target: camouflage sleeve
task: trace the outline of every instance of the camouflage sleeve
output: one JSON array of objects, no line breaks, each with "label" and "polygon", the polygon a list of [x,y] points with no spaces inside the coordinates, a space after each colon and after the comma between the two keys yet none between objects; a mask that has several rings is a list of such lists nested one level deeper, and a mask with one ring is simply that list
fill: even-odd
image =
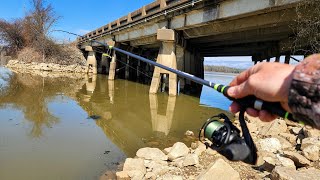
[{"label": "camouflage sleeve", "polygon": [[290,89],[289,94],[289,106],[293,114],[294,118],[299,121],[304,121],[316,128],[320,129],[320,54],[316,54],[308,57],[297,65],[293,73],[293,78]]}]

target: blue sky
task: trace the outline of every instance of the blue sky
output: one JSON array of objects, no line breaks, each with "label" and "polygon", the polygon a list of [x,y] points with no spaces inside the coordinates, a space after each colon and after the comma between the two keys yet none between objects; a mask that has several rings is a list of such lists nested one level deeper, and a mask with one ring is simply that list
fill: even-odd
[{"label": "blue sky", "polygon": [[[128,14],[128,13],[140,8],[145,5],[154,1],[152,0],[85,0],[46,0],[47,3],[51,3],[57,15],[61,17],[58,23],[55,27],[55,29],[61,29],[77,33],[83,34],[93,30],[102,26],[123,16]],[[0,18],[3,19],[10,20],[23,17],[30,7],[30,0],[3,0],[0,6]],[[56,33],[52,35],[57,39],[64,39],[68,40],[70,37],[72,41],[75,37],[65,34],[60,33]]]}]

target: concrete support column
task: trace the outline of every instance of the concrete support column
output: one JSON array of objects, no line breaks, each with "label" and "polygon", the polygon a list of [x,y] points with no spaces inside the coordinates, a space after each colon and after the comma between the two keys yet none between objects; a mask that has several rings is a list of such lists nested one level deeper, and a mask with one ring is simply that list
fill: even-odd
[{"label": "concrete support column", "polygon": [[114,80],[115,76],[116,66],[116,53],[117,52],[113,51],[112,59],[110,63],[110,66],[108,79],[110,80]]},{"label": "concrete support column", "polygon": [[[125,68],[125,79],[129,79],[130,73],[130,66],[129,68],[130,62],[130,56],[127,56],[127,58]],[[130,52],[134,51],[133,50],[133,47],[131,47],[127,50]]]},{"label": "concrete support column", "polygon": [[[175,49],[176,55],[177,65],[177,69],[182,71],[186,72],[185,67],[185,50],[186,52],[185,48],[179,45],[176,45],[176,51]],[[183,77],[183,79],[180,79],[180,86],[179,88],[183,89],[186,83],[186,81]]]},{"label": "concrete support column", "polygon": [[106,55],[102,54],[101,58],[101,62],[99,66],[98,71],[99,73],[106,72],[107,72],[109,68],[108,57]]},{"label": "concrete support column", "polygon": [[[157,63],[159,63],[177,70],[176,54],[175,56],[174,47],[174,31],[170,29],[158,29],[157,35],[157,39],[161,41],[162,41],[162,45],[161,45],[157,59]],[[177,92],[177,75],[175,74],[159,68],[155,67],[149,93],[153,94],[157,93],[161,79],[161,74],[169,74],[169,95],[176,96]]]},{"label": "concrete support column", "polygon": [[85,50],[88,51],[88,55],[86,65],[86,73],[87,73],[91,72],[90,70],[92,67],[92,71],[93,74],[97,74],[97,61],[95,56],[95,52],[93,50],[92,46],[87,46],[86,45]]},{"label": "concrete support column", "polygon": [[285,57],[285,64],[289,64],[290,62],[291,55],[290,54],[286,54]]}]

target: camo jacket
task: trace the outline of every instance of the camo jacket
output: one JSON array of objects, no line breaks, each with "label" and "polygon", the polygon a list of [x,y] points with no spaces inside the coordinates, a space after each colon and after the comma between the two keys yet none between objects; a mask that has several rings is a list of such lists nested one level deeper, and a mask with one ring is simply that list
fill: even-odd
[{"label": "camo jacket", "polygon": [[293,78],[289,92],[289,106],[293,114],[294,120],[302,121],[306,122],[316,128],[320,129],[320,54],[316,54],[308,57],[303,61],[298,64],[293,72]]}]

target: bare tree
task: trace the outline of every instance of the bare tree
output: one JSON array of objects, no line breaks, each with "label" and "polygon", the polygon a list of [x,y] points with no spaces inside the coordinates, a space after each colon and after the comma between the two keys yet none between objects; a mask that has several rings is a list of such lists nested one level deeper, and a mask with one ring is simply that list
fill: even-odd
[{"label": "bare tree", "polygon": [[296,52],[303,53],[306,55],[320,52],[320,0],[304,0],[298,4],[296,11],[297,13],[297,18],[293,26],[292,26],[294,30],[296,36],[295,37],[293,45],[293,51]]},{"label": "bare tree", "polygon": [[46,2],[43,0],[32,0],[31,3],[32,4],[32,8],[25,18],[25,28],[26,26],[25,33],[29,35],[28,40],[29,45],[32,45],[36,50],[41,52],[43,56],[43,62],[46,56],[51,56],[53,53],[57,48],[57,47],[53,41],[49,38],[49,33],[52,28],[57,22],[59,18],[55,13],[53,8],[51,4],[46,5]]},{"label": "bare tree", "polygon": [[5,20],[0,20],[0,40],[1,44],[4,44],[8,46],[10,50],[11,53],[17,52],[19,50],[23,48],[25,44],[25,40],[23,34],[23,20],[19,19],[9,22]]}]

